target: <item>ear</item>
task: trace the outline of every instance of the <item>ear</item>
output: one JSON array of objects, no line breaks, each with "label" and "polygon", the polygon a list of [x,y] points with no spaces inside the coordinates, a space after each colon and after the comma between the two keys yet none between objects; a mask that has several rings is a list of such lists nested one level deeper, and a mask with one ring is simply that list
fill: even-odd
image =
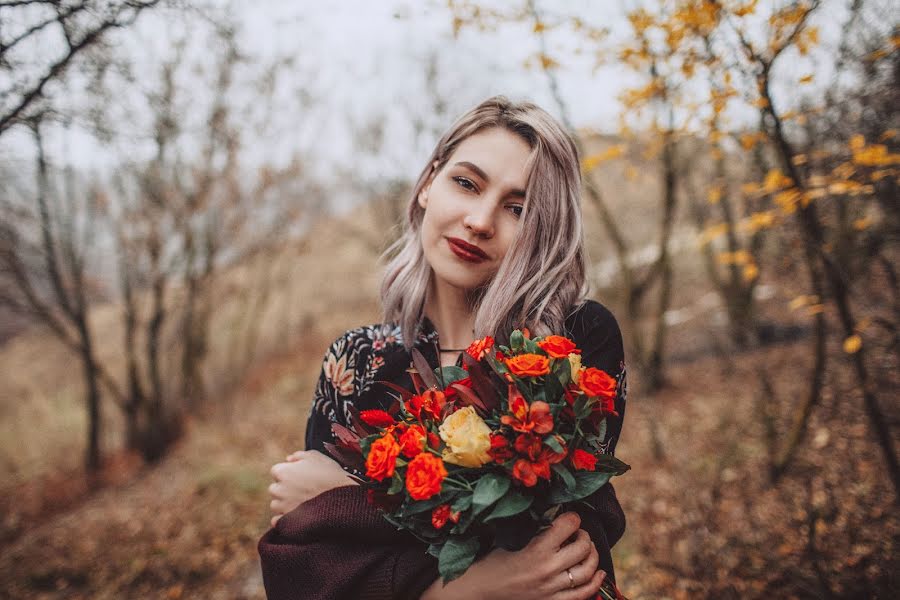
[{"label": "ear", "polygon": [[418,203],[424,210],[427,206],[428,194],[432,183],[436,174],[436,170],[438,165],[438,161],[434,161],[432,164],[432,170],[427,182],[418,195],[417,200]]}]

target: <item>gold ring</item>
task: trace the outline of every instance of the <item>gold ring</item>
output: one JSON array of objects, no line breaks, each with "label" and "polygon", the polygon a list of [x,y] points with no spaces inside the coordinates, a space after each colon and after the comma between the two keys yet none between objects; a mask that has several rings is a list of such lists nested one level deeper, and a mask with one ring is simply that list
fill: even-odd
[{"label": "gold ring", "polygon": [[575,584],[573,576],[568,568],[567,570],[566,568],[566,572],[568,576],[570,583],[570,589],[575,587]]}]

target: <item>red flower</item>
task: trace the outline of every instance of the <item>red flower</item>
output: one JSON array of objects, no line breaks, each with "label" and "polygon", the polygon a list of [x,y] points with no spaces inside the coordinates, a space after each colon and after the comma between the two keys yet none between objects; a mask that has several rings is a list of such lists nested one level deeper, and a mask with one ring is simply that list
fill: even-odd
[{"label": "red flower", "polygon": [[512,476],[527,487],[533,487],[537,482],[537,477],[532,467],[532,463],[525,459],[518,459],[513,467]]},{"label": "red flower", "polygon": [[549,373],[549,359],[545,356],[526,353],[504,360],[504,361],[510,372],[519,377],[536,376],[542,376]]},{"label": "red flower", "polygon": [[494,347],[494,340],[491,336],[487,336],[479,340],[475,340],[467,349],[466,351],[473,359],[480,360]]},{"label": "red flower", "polygon": [[540,455],[543,443],[541,437],[530,433],[525,433],[518,436],[515,442],[514,446],[517,452],[532,461],[537,460],[539,455]]},{"label": "red flower", "polygon": [[401,453],[406,457],[411,459],[423,451],[426,439],[425,430],[421,425],[413,424],[400,436],[399,441],[401,448]]},{"label": "red flower", "polygon": [[501,463],[505,462],[513,457],[514,453],[506,437],[501,434],[496,433],[492,433],[490,437],[491,447],[487,452],[496,463]]},{"label": "red flower", "polygon": [[[452,387],[448,387],[444,392],[445,397],[448,401],[454,398],[460,394],[456,389]],[[470,376],[465,378],[457,381],[453,383],[455,383],[471,389],[471,380]]]},{"label": "red flower", "polygon": [[426,500],[440,492],[442,483],[448,474],[441,458],[426,452],[422,452],[412,459],[408,465],[406,473],[406,488],[411,498],[415,500]]},{"label": "red flower", "polygon": [[597,457],[592,454],[581,449],[575,449],[571,456],[571,460],[573,467],[577,470],[583,470],[594,471],[596,468]]},{"label": "red flower", "polygon": [[443,391],[433,389],[428,389],[420,395],[413,396],[410,400],[406,402],[406,408],[415,418],[421,421],[424,418],[429,418],[437,420],[441,420],[443,411],[446,405],[446,397]]},{"label": "red flower", "polygon": [[400,452],[400,447],[393,435],[386,433],[371,444],[366,460],[366,472],[367,476],[378,481],[382,481],[393,476],[396,464],[396,459]]},{"label": "red flower", "polygon": [[433,432],[429,431],[427,434],[428,446],[436,450],[440,449],[442,441],[439,435]]},{"label": "red flower", "polygon": [[452,513],[449,504],[442,504],[432,510],[432,524],[435,529],[440,529],[444,527],[448,520],[457,523],[461,517],[459,512]]},{"label": "red flower", "polygon": [[375,409],[373,410],[364,410],[360,412],[360,418],[367,424],[375,427],[384,428],[394,424],[394,419],[387,411]]},{"label": "red flower", "polygon": [[537,342],[537,345],[547,353],[551,358],[567,358],[570,353],[580,354],[581,350],[576,347],[575,343],[566,337],[555,335],[550,335],[545,337],[542,341]]},{"label": "red flower", "polygon": [[589,367],[582,372],[579,379],[579,386],[588,396],[604,398],[614,398],[616,391],[616,380],[604,371],[593,367]]},{"label": "red flower", "polygon": [[515,385],[509,384],[509,409],[512,414],[501,416],[501,422],[512,427],[516,431],[527,433],[532,432],[539,434],[549,433],[553,428],[553,418],[550,412],[550,406],[544,401],[535,401],[529,405]]}]

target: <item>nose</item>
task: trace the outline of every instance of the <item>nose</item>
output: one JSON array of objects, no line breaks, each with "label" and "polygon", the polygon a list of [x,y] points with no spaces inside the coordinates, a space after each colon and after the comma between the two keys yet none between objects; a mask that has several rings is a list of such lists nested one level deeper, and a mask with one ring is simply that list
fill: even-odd
[{"label": "nose", "polygon": [[488,206],[475,206],[470,209],[464,218],[464,226],[476,235],[485,238],[491,238],[494,234],[494,223],[493,210]]}]

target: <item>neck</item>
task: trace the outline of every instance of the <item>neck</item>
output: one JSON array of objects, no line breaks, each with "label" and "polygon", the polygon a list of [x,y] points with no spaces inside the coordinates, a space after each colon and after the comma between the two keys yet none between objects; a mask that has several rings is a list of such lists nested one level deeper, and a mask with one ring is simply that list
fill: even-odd
[{"label": "neck", "polygon": [[452,348],[456,349],[468,347],[474,339],[474,311],[471,310],[464,291],[447,285],[437,285],[432,277],[426,300],[424,313],[433,324],[438,335],[439,345],[443,348]]}]

